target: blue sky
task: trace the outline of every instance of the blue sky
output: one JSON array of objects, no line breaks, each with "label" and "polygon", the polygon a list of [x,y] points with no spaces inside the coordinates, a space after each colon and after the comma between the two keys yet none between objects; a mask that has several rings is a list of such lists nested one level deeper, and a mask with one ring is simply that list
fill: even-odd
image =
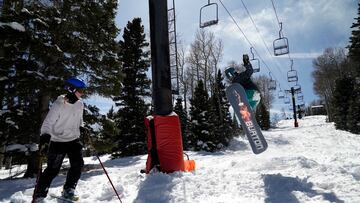
[{"label": "blue sky", "polygon": [[[294,67],[297,71],[305,102],[308,103],[317,98],[313,90],[313,80],[311,76],[312,68],[312,60],[323,53],[324,49],[330,47],[344,47],[348,45],[351,32],[350,28],[357,14],[357,0],[279,0],[273,0],[279,19],[283,24],[283,35],[289,39],[290,56],[294,61]],[[282,89],[289,89],[286,74],[290,69],[290,60],[288,55],[277,57],[270,55],[263,42],[272,50],[272,43],[278,36],[279,28],[271,0],[243,0],[255,23],[261,34],[257,32],[240,0],[221,0],[259,54],[263,58],[269,69],[262,65],[260,74],[268,74],[269,70],[280,83]],[[218,4],[219,10],[219,24],[204,29],[213,31],[216,37],[222,40],[224,44],[224,53],[222,63],[222,70],[230,60],[241,62],[242,53],[249,53],[250,45],[231,19],[226,11],[218,0],[210,0]],[[208,0],[175,0],[177,27],[177,31],[181,42],[185,48],[194,40],[196,31],[199,27],[199,20],[200,8],[207,4]],[[149,34],[148,0],[119,0],[116,24],[121,30],[135,17],[142,18],[146,34]],[[92,98],[91,103],[98,105],[105,113],[111,106],[112,102],[108,100],[102,100],[98,98]],[[289,108],[281,101],[276,101],[273,106],[274,109]],[[172,6],[172,0],[168,0],[168,6]]]}]

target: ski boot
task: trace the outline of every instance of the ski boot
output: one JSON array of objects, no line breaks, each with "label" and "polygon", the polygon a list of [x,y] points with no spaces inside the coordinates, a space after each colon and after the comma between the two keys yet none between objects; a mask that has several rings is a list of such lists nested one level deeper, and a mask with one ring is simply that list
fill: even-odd
[{"label": "ski boot", "polygon": [[72,201],[77,201],[79,200],[79,196],[75,195],[75,189],[71,188],[67,188],[69,189],[63,189],[62,193],[62,197],[66,199],[68,199]]}]

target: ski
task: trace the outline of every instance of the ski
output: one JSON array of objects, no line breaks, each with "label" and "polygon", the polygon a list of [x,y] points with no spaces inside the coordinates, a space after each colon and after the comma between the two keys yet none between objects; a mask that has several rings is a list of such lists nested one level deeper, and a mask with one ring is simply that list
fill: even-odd
[{"label": "ski", "polygon": [[255,118],[255,116],[252,110],[247,99],[246,93],[244,89],[241,85],[237,83],[233,83],[228,87],[226,89],[226,96],[234,110],[234,111],[242,126],[248,139],[253,152],[253,153],[258,154],[264,152],[267,148],[267,143]]},{"label": "ski", "polygon": [[49,196],[56,199],[60,200],[64,202],[73,203],[78,202],[79,198],[77,198],[73,200],[65,198],[64,197],[52,194],[49,195]]}]

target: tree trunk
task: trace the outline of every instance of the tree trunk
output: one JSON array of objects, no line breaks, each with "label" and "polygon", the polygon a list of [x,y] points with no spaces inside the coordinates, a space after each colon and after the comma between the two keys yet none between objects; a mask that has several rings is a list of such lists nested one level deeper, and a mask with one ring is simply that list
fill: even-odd
[{"label": "tree trunk", "polygon": [[5,144],[4,146],[0,146],[0,170],[3,166],[4,158],[5,148]]},{"label": "tree trunk", "polygon": [[[27,168],[25,173],[24,176],[25,177],[31,177],[31,178],[36,176],[40,168],[40,164],[39,166],[41,156],[40,158],[38,152],[32,152],[30,156],[28,156]],[[40,111],[40,118],[42,122],[45,118],[49,109],[50,95],[49,93],[45,93],[45,94],[41,96],[40,103],[40,107],[39,105]],[[38,136],[37,139],[37,143],[39,143],[40,136]]]},{"label": "tree trunk", "polygon": [[333,117],[330,105],[330,103],[329,98],[325,95],[327,94],[324,94],[325,102],[325,106],[328,118],[328,122],[333,122]]},{"label": "tree trunk", "polygon": [[11,169],[12,161],[12,156],[9,156],[5,157],[5,169]]}]

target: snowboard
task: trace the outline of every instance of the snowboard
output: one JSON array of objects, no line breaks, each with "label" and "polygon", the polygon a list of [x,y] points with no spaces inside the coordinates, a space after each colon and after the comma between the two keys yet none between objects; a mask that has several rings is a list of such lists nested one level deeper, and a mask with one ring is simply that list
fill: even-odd
[{"label": "snowboard", "polygon": [[255,118],[255,116],[250,106],[244,89],[241,85],[237,83],[233,83],[228,87],[226,89],[226,95],[234,111],[242,126],[249,141],[252,150],[254,154],[259,154],[263,152],[267,149],[268,145]]},{"label": "snowboard", "polygon": [[65,198],[64,197],[53,194],[49,194],[50,197],[57,199],[62,202],[71,203],[73,203],[78,202],[79,198],[73,199],[73,200]]}]

